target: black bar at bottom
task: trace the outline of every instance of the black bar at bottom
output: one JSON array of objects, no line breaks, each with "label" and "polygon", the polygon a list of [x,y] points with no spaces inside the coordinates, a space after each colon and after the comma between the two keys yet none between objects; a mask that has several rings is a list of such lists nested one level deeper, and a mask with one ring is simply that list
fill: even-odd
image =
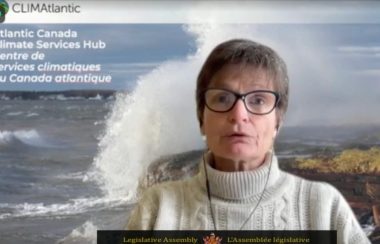
[{"label": "black bar at bottom", "polygon": [[241,243],[270,244],[301,244],[305,243],[310,244],[336,244],[337,240],[337,235],[336,231],[131,231],[97,230],[97,244],[123,244],[162,243],[199,244],[210,244]]}]

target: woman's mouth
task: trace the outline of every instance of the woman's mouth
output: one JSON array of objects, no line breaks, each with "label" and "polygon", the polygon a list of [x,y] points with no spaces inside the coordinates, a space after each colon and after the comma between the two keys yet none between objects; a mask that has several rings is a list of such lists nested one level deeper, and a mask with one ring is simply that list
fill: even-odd
[{"label": "woman's mouth", "polygon": [[226,136],[228,137],[245,137],[249,136],[245,133],[231,133]]},{"label": "woman's mouth", "polygon": [[235,143],[243,142],[247,142],[247,140],[251,137],[247,134],[243,133],[230,133],[232,134],[228,134],[225,136],[228,141]]}]

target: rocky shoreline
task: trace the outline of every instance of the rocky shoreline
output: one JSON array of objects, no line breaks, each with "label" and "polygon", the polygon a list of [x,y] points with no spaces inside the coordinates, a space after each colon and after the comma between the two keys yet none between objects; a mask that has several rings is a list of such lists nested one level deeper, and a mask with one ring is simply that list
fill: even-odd
[{"label": "rocky shoreline", "polygon": [[0,100],[38,100],[42,99],[58,97],[65,98],[79,98],[86,99],[100,97],[103,99],[108,99],[114,97],[117,91],[113,90],[64,90],[62,91],[0,91]]}]

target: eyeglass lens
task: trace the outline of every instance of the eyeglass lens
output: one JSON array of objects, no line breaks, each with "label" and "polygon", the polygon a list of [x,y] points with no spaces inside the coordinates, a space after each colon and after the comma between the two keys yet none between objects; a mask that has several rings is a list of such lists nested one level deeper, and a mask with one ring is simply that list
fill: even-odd
[{"label": "eyeglass lens", "polygon": [[[276,95],[269,91],[253,91],[253,92],[246,94],[243,99],[247,110],[253,113],[262,114],[269,113],[275,107],[276,101]],[[235,105],[236,101],[240,96],[230,91],[219,89],[208,89],[205,95],[206,101],[206,105],[212,110],[218,112],[226,112],[230,110]]]}]

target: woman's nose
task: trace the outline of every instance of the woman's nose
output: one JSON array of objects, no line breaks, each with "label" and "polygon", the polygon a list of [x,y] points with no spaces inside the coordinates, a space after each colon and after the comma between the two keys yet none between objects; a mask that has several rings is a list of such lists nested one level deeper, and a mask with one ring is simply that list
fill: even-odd
[{"label": "woman's nose", "polygon": [[246,122],[248,119],[249,113],[246,108],[243,100],[242,99],[238,99],[235,104],[233,108],[229,111],[229,119],[230,121],[235,123],[238,122]]}]

